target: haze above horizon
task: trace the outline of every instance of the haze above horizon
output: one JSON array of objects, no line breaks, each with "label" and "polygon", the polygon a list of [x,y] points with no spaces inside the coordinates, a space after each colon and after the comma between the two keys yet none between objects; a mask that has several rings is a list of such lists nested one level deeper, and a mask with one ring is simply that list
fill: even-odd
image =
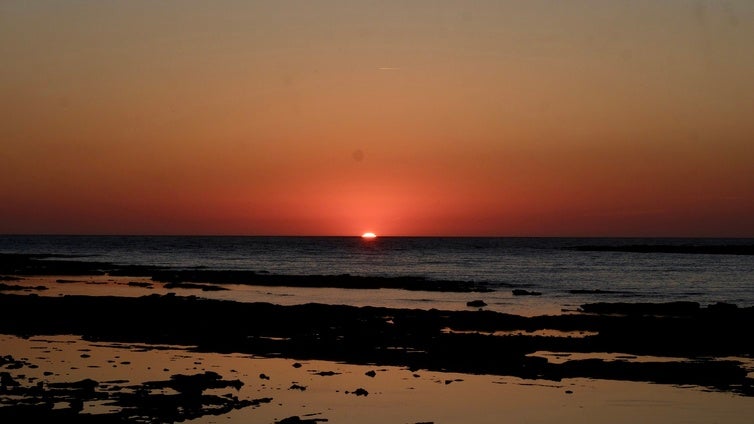
[{"label": "haze above horizon", "polygon": [[754,1],[507,1],[328,1],[316,2],[166,1],[162,2],[28,1],[7,0],[0,7],[0,234],[241,234],[314,235],[497,236],[637,236],[754,237],[754,119],[750,118],[754,97]]}]

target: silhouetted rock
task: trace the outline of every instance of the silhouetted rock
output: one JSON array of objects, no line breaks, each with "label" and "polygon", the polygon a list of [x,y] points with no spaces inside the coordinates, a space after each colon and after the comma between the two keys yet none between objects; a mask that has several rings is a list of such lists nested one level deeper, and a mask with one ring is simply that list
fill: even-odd
[{"label": "silhouetted rock", "polygon": [[525,289],[515,289],[511,291],[514,296],[539,296],[543,293],[540,292],[524,290]]},{"label": "silhouetted rock", "polygon": [[367,396],[369,395],[368,391],[362,388],[359,388],[352,392],[351,393],[356,395],[357,396]]},{"label": "silhouetted rock", "polygon": [[181,288],[182,289],[199,289],[203,291],[221,291],[228,290],[227,288],[215,285],[209,284],[198,284],[192,283],[174,282],[172,283],[167,283],[163,286],[167,289]]},{"label": "silhouetted rock", "polygon": [[466,303],[467,306],[472,307],[482,307],[487,306],[487,303],[482,300],[474,300]]},{"label": "silhouetted rock", "polygon": [[376,372],[374,370],[370,370],[365,373],[366,376],[374,378],[376,376]]},{"label": "silhouetted rock", "polygon": [[656,303],[600,303],[584,304],[581,308],[583,312],[591,313],[606,314],[639,315],[676,316],[692,315],[700,312],[700,306],[698,302],[678,301],[680,302]]},{"label": "silhouetted rock", "polygon": [[14,276],[1,276],[0,274],[0,281],[19,281],[23,280],[23,278]]},{"label": "silhouetted rock", "polygon": [[628,292],[597,289],[574,289],[572,290],[568,290],[568,293],[573,294],[624,294]]},{"label": "silhouetted rock", "polygon": [[[154,295],[135,298],[72,296],[58,297],[0,294],[0,310],[11,319],[0,320],[0,334],[32,335],[39,334],[81,334],[101,342],[134,342],[196,346],[197,351],[234,352],[306,360],[327,360],[374,366],[399,366],[407,369],[516,376],[521,378],[556,379],[576,377],[662,382],[669,384],[694,384],[737,393],[750,393],[754,383],[740,363],[711,361],[680,365],[681,360],[646,365],[623,361],[554,364],[530,354],[539,351],[564,352],[620,352],[630,355],[648,355],[690,358],[744,356],[754,353],[754,338],[742,337],[743,323],[754,322],[754,309],[720,305],[703,308],[695,304],[584,304],[583,309],[594,313],[552,316],[524,317],[487,311],[455,311],[417,310],[311,304],[284,306],[261,303],[242,303],[175,296]],[[586,337],[544,337],[532,332],[541,329],[590,332]],[[490,333],[520,330],[518,335],[500,337]]]},{"label": "silhouetted rock", "polygon": [[298,416],[294,416],[286,418],[274,422],[277,424],[314,424],[320,422],[327,422],[329,419],[319,418],[307,418],[303,419]]},{"label": "silhouetted rock", "polygon": [[[31,422],[121,423],[126,422],[147,422],[151,423],[178,422],[198,418],[205,415],[220,415],[232,410],[271,402],[272,398],[263,398],[251,400],[241,400],[229,394],[219,395],[209,395],[202,393],[208,389],[218,390],[229,387],[238,390],[243,383],[237,380],[225,381],[216,373],[208,372],[203,374],[191,375],[173,375],[169,381],[155,381],[128,387],[117,386],[100,388],[100,384],[94,380],[88,379],[75,382],[58,382],[45,385],[41,382],[32,386],[24,387],[19,384],[14,387],[13,395],[20,398],[43,399],[44,402],[16,402],[12,405],[0,407],[0,423]],[[120,408],[110,412],[81,414],[84,403],[92,401],[105,402],[110,406]],[[52,404],[59,405],[68,405],[68,407],[51,409]],[[165,394],[165,388],[173,389],[175,394]]]},{"label": "silhouetted rock", "polygon": [[18,386],[21,385],[12,377],[10,373],[6,372],[0,372],[0,390],[5,390],[9,387]]}]

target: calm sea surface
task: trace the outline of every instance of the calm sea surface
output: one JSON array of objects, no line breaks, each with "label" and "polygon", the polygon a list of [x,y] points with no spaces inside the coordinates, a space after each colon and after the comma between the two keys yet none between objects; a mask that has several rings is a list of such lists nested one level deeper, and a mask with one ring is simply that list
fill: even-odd
[{"label": "calm sea surface", "polygon": [[[369,241],[354,237],[234,237],[46,236],[0,236],[0,253],[52,253],[82,256],[81,260],[104,261],[125,264],[157,265],[180,268],[237,269],[263,271],[279,274],[345,274],[375,276],[419,276],[442,280],[471,280],[489,283],[496,293],[481,294],[494,309],[507,310],[528,301],[536,308],[546,304],[552,307],[568,307],[591,301],[644,301],[649,302],[687,300],[709,303],[723,301],[745,306],[754,306],[754,256],[573,251],[569,247],[589,245],[612,246],[646,244],[677,245],[753,245],[754,239],[502,238],[447,238],[383,237]],[[302,291],[287,295],[310,301],[397,306],[410,306],[421,301],[430,307],[466,307],[448,303],[464,301],[468,296],[434,294],[397,296],[393,293],[388,301],[372,294],[367,296],[331,289]],[[510,295],[513,287],[540,292],[542,296],[522,298]],[[572,293],[573,290],[603,290],[611,293]],[[250,295],[237,293],[244,300]]]}]

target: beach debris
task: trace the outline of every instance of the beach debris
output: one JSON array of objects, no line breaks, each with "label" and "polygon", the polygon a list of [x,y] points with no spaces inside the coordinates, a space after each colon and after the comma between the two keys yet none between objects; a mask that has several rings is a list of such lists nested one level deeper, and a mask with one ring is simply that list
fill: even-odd
[{"label": "beach debris", "polygon": [[305,386],[303,386],[295,383],[291,385],[288,390],[297,390],[304,391],[308,388]]},{"label": "beach debris", "polygon": [[368,396],[369,394],[369,392],[363,388],[359,388],[349,393],[349,391],[344,392],[347,394],[353,394],[357,396]]},{"label": "beach debris", "polygon": [[259,378],[263,380],[270,380],[270,377],[263,373],[261,373],[260,375],[259,373]]}]

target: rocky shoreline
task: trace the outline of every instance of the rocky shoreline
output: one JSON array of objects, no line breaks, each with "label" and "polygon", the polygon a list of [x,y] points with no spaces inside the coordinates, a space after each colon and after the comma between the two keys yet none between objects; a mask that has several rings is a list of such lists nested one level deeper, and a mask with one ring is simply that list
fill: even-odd
[{"label": "rocky shoreline", "polygon": [[[126,285],[151,288],[152,284],[206,290],[222,290],[224,283],[297,287],[376,288],[472,292],[486,290],[485,285],[472,282],[441,282],[412,277],[292,276],[249,271],[177,270],[94,262],[64,256],[0,254],[0,308],[6,318],[0,321],[0,333],[17,337],[72,335],[87,341],[155,346],[164,345],[182,346],[193,353],[243,354],[300,361],[321,360],[355,365],[390,366],[416,371],[486,375],[550,381],[579,378],[692,386],[747,397],[754,396],[754,380],[751,376],[754,342],[746,331],[754,322],[754,307],[741,308],[724,302],[706,306],[693,302],[651,303],[588,303],[569,313],[526,317],[480,309],[452,311],[318,304],[284,306],[270,303],[247,303],[170,294],[133,297],[64,295],[46,296],[35,294],[46,287],[13,284],[24,276],[45,275],[62,284],[78,281],[76,276],[103,275],[149,277],[151,281],[131,282]],[[268,399],[237,399],[232,392],[216,395],[217,390],[236,389],[242,383],[201,368],[193,374],[174,374],[167,380],[144,382],[110,390],[108,384],[88,379],[57,383],[28,382],[18,370],[37,366],[0,352],[0,418],[4,422],[24,422],[35,419],[81,422],[122,422],[138,416],[149,422],[170,422],[260,405]],[[117,413],[101,415],[81,414],[82,402],[105,401],[123,408]],[[466,303],[471,308],[484,307],[483,299]],[[517,296],[537,296],[539,292],[520,290]],[[317,422],[325,419],[307,420],[290,417],[291,422]],[[291,390],[305,390],[305,386],[291,385]],[[554,362],[542,351],[558,357]],[[68,408],[51,407],[65,402]],[[607,353],[619,355],[605,359]]]},{"label": "rocky shoreline", "polygon": [[[304,360],[311,359],[338,361],[355,364],[379,364],[437,371],[512,376],[523,378],[556,380],[579,377],[703,386],[748,396],[754,395],[754,382],[740,362],[716,358],[734,356],[752,357],[754,341],[740,331],[754,321],[754,308],[738,308],[732,305],[701,306],[692,303],[650,304],[602,304],[584,305],[584,313],[550,316],[524,317],[485,311],[458,311],[416,310],[312,304],[293,306],[282,306],[264,303],[251,304],[166,295],[135,298],[73,296],[53,297],[0,294],[0,308],[10,319],[0,321],[0,333],[21,336],[67,334],[82,335],[86,340],[195,346],[196,351],[246,353]],[[685,360],[654,362],[592,359],[570,360],[558,365],[530,354],[540,351],[561,352],[619,352],[631,355],[673,356]],[[534,335],[538,329],[594,333],[583,337]],[[500,336],[493,333],[501,330],[524,330],[523,334]]]}]

